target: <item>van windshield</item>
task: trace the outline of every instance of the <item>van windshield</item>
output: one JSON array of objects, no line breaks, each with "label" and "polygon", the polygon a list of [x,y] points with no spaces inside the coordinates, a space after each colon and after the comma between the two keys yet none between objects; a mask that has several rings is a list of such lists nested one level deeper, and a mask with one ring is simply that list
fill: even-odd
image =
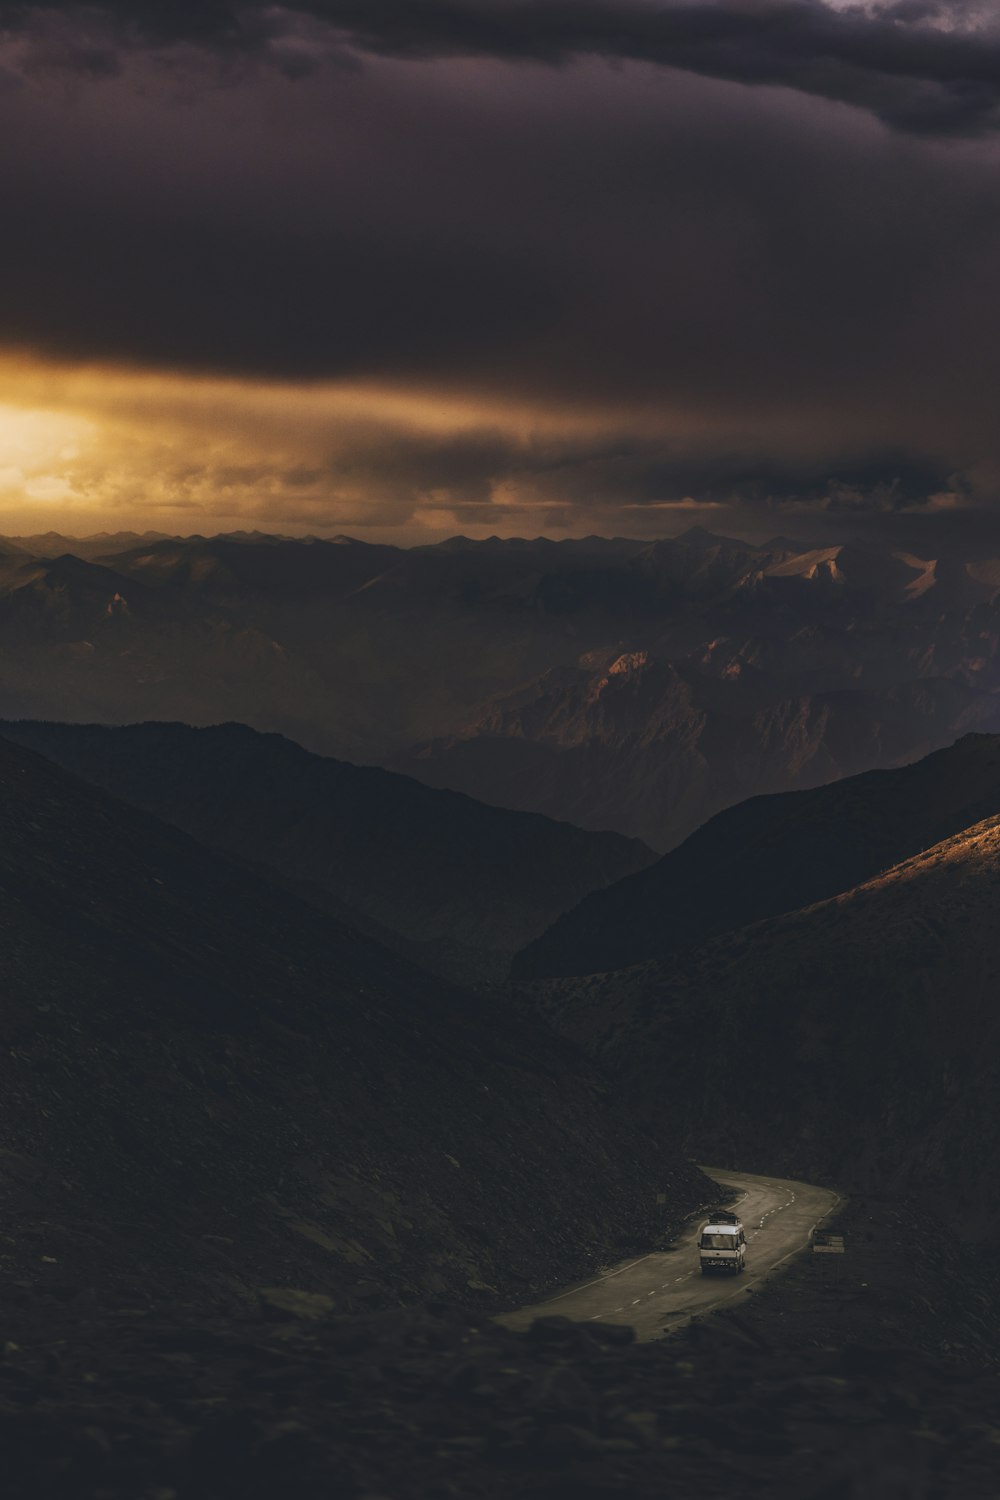
[{"label": "van windshield", "polygon": [[701,1248],[734,1250],[736,1245],[735,1235],[720,1233],[706,1233],[701,1237]]}]

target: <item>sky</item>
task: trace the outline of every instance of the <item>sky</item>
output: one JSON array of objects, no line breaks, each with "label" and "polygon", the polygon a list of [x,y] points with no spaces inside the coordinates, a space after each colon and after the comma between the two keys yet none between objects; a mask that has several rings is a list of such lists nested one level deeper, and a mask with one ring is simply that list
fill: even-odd
[{"label": "sky", "polygon": [[825,4],[818,0],[309,0],[283,7],[214,0],[0,3],[0,532],[254,529],[412,542],[442,535],[666,535],[695,522],[748,535],[955,524],[1000,513],[1000,16],[997,6],[941,0]]}]

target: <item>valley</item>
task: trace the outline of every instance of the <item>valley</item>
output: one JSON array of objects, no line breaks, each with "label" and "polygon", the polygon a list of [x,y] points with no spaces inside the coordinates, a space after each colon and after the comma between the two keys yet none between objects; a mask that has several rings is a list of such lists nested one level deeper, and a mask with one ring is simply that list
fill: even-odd
[{"label": "valley", "polygon": [[[995,1231],[996,968],[991,938],[1000,859],[1000,736],[989,731],[994,690],[965,667],[878,687],[875,619],[918,632],[932,577],[783,547],[780,563],[700,534],[660,550],[648,594],[635,581],[650,559],[632,544],[581,544],[547,564],[561,583],[526,583],[524,548],[455,545],[399,561],[339,543],[145,541],[117,558],[8,555],[16,581],[3,672],[62,659],[78,693],[111,692],[199,617],[226,646],[222,658],[195,648],[177,680],[206,697],[193,722],[109,710],[0,722],[0,975],[5,995],[0,1134],[8,1354],[0,1365],[0,1420],[20,1494],[78,1500],[174,1494],[184,1500],[269,1499],[279,1481],[301,1493],[427,1497],[586,1494],[658,1498],[666,1481],[703,1495],[853,1496],[872,1464],[916,1493],[993,1496],[998,1279],[984,1251]],[[288,730],[336,707],[329,660],[312,680],[282,651],[233,658],[223,617],[250,588],[285,630],[314,589],[310,629],[382,599],[377,631],[436,632],[443,666],[416,718],[403,695],[355,692],[335,735]],[[818,583],[827,644],[839,617],[861,689],[834,686],[830,659],[794,713],[775,707],[759,675],[692,667],[691,633],[745,608],[746,568],[765,618],[773,587]],[[720,1192],[732,1193],[748,1227],[748,1270],[735,1282],[701,1276],[693,1237]],[[398,744],[475,702],[516,630],[546,671],[491,699],[482,732]],[[628,627],[630,651],[551,665],[567,617],[573,632]],[[450,786],[490,740],[515,747],[489,762],[501,779],[485,801]],[[263,695],[244,724],[210,717],[217,672],[235,705],[252,682]],[[652,629],[689,634],[680,666],[636,645]],[[382,736],[384,767],[330,754],[350,736]],[[809,1245],[819,1221],[846,1238],[836,1273]],[[899,717],[865,742],[861,699]],[[299,718],[263,710],[272,680]],[[85,617],[93,652],[64,649]],[[178,707],[154,672],[148,702]],[[59,688],[41,671],[34,703]]]}]

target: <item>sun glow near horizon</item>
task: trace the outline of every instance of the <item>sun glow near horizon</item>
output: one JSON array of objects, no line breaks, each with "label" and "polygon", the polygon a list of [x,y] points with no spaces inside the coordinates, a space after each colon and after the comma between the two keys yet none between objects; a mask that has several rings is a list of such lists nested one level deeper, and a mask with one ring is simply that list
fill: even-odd
[{"label": "sun glow near horizon", "polygon": [[12,404],[4,400],[0,404],[0,508],[23,501],[46,506],[85,498],[77,490],[74,477],[81,463],[85,465],[98,433],[97,424],[82,416],[67,412]]},{"label": "sun glow near horizon", "polygon": [[[0,531],[133,529],[222,530],[243,526],[295,531],[349,529],[412,540],[462,530],[469,532],[586,531],[594,523],[571,514],[571,502],[558,492],[559,476],[580,460],[601,464],[622,446],[623,414],[564,405],[539,406],[466,391],[430,390],[361,382],[276,382],[109,365],[53,363],[27,354],[0,354]],[[631,429],[662,433],[665,426],[696,437],[699,423],[688,414],[630,411]]]},{"label": "sun glow near horizon", "polygon": [[[773,453],[804,457],[806,474],[824,435],[799,416],[768,421],[747,402],[736,416],[651,403],[622,407],[516,400],[495,392],[367,382],[279,381],[94,363],[69,364],[0,349],[0,533],[13,536],[54,529],[74,534],[122,530],[186,533],[256,529],[294,534],[343,532],[408,545],[454,534],[571,537],[595,533],[657,536],[699,517],[714,525],[733,508],[725,489],[727,462],[746,462],[750,473],[765,473]],[[772,531],[782,523],[764,504],[748,523]],[[777,509],[797,509],[788,496]]]}]

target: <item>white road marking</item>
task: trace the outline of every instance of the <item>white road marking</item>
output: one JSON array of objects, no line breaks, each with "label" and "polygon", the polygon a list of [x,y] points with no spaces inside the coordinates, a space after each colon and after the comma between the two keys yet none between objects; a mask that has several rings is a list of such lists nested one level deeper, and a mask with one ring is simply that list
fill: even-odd
[{"label": "white road marking", "polygon": [[658,1252],[651,1252],[624,1266],[619,1268],[615,1271],[608,1273],[578,1287],[573,1288],[552,1298],[548,1298],[547,1302],[554,1302],[576,1294],[593,1286],[604,1282],[618,1276],[649,1259]]},{"label": "white road marking", "polygon": [[[691,1320],[710,1313],[713,1307],[722,1305],[743,1296],[751,1288],[762,1282],[770,1273],[808,1245],[809,1240],[820,1222],[829,1216],[842,1200],[838,1197],[831,1207],[816,1220],[801,1243],[773,1262],[766,1253],[762,1253],[760,1275],[742,1278],[729,1294],[706,1301],[702,1296],[696,1303],[660,1311],[661,1329],[667,1333]],[[696,1265],[692,1270],[660,1285],[610,1311],[605,1310],[593,1315],[576,1314],[588,1321],[616,1317],[658,1294],[659,1289],[666,1290],[696,1276],[698,1270]],[[656,1256],[664,1260],[663,1252],[654,1250],[620,1267],[595,1278],[581,1286],[571,1288],[548,1301],[556,1302],[620,1276]],[[750,1232],[755,1238],[766,1226],[766,1219],[796,1202],[797,1195],[793,1192],[789,1199],[764,1212],[760,1220],[760,1228]],[[632,1321],[642,1339],[649,1335],[642,1332],[642,1319],[624,1319],[625,1323]],[[775,1187],[787,1185],[760,1179],[760,1186],[772,1192]],[[778,1239],[788,1241],[788,1232],[783,1233],[775,1226]],[[748,1191],[742,1194],[739,1201],[744,1201],[755,1195]],[[773,1247],[771,1253],[778,1249],[773,1238],[767,1242]],[[796,1239],[802,1231],[795,1229]],[[661,1268],[657,1266],[652,1273]]]}]

